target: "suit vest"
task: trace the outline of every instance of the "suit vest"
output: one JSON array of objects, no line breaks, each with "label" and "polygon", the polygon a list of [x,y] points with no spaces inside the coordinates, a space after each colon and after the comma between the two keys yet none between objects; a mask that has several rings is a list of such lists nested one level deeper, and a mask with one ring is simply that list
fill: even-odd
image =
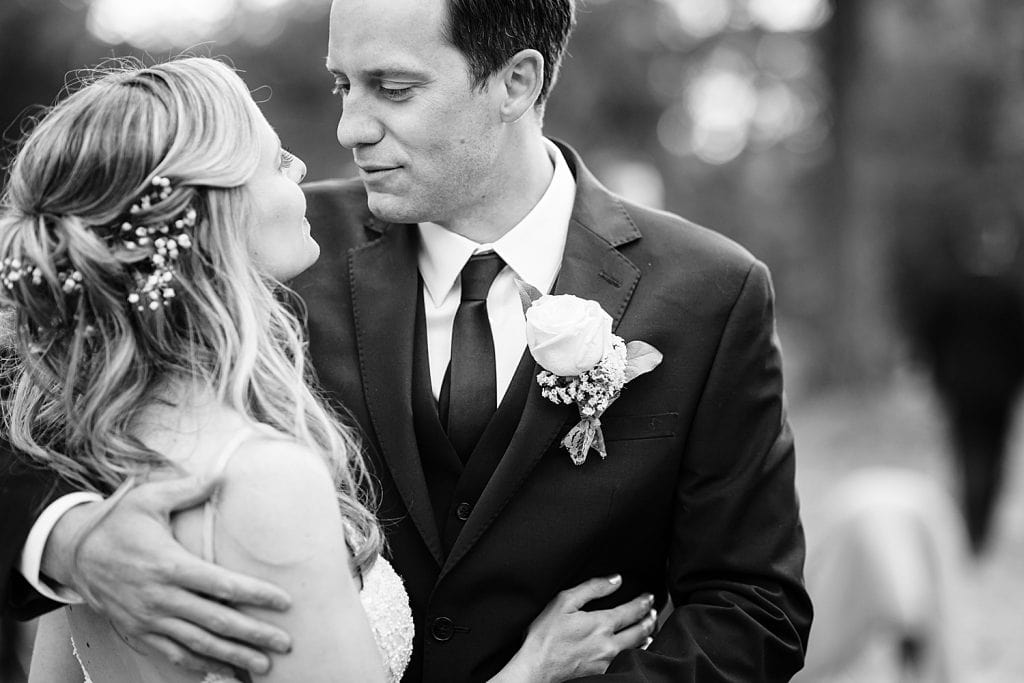
[{"label": "suit vest", "polygon": [[525,350],[506,392],[465,465],[461,461],[449,440],[440,420],[437,401],[433,397],[430,373],[422,284],[420,283],[414,336],[412,396],[414,428],[422,465],[437,526],[445,554],[449,552],[506,450],[522,416],[530,388],[535,365],[529,351]]}]

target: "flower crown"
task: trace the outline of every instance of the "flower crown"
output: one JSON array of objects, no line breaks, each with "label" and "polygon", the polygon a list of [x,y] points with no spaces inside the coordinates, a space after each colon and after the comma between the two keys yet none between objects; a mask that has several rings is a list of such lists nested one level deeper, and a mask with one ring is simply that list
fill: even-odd
[{"label": "flower crown", "polygon": [[[114,230],[108,240],[129,250],[152,245],[153,252],[148,259],[148,272],[134,271],[136,287],[125,299],[139,311],[155,311],[170,304],[176,293],[172,283],[174,276],[173,268],[183,250],[191,249],[192,241],[188,231],[196,226],[197,212],[190,203],[168,221],[148,225],[135,222],[134,217],[168,198],[174,190],[170,180],[162,176],[154,176],[150,182],[150,186],[130,208],[126,219]],[[8,257],[0,264],[0,283],[10,291],[24,278],[31,277],[32,285],[41,286],[43,273],[38,266],[23,259]],[[83,274],[73,267],[57,270],[57,276],[66,297],[81,292]]]}]

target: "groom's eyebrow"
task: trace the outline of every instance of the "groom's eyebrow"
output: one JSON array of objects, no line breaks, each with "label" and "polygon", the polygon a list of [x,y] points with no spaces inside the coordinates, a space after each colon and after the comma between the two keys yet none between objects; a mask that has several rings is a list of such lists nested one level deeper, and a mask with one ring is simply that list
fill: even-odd
[{"label": "groom's eyebrow", "polygon": [[[385,63],[370,69],[366,70],[360,73],[363,77],[373,79],[404,78],[414,80],[426,80],[429,78],[427,73],[400,63]],[[346,77],[351,75],[335,68],[333,68],[330,64],[326,64],[326,69],[333,75]]]}]

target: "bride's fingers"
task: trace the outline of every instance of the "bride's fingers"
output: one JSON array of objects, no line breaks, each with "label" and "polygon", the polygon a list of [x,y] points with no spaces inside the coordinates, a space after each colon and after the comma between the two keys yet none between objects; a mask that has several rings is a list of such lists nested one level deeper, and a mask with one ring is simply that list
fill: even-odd
[{"label": "bride's fingers", "polygon": [[234,673],[223,662],[219,662],[199,656],[189,652],[181,646],[167,638],[156,634],[148,634],[136,640],[126,641],[130,647],[139,651],[146,652],[162,657],[179,667],[199,673],[213,673],[228,677]]},{"label": "bride's fingers", "polygon": [[577,611],[593,600],[612,594],[622,586],[621,576],[615,575],[610,577],[600,577],[591,579],[571,588],[562,591],[557,598],[562,604],[566,612]]},{"label": "bride's fingers", "polygon": [[646,643],[647,639],[653,635],[657,624],[657,615],[655,610],[651,609],[645,617],[627,628],[620,631],[612,637],[612,641],[617,650],[621,652],[622,650],[641,647]]},{"label": "bride's fingers", "polygon": [[642,620],[650,611],[653,605],[654,599],[653,595],[649,594],[644,594],[628,602],[606,611],[611,620],[613,632],[618,632]]},{"label": "bride's fingers", "polygon": [[228,605],[224,605],[187,592],[181,592],[175,599],[174,616],[186,620],[215,635],[258,648],[283,653],[290,651],[291,643],[287,633],[278,628],[255,619],[239,611]]},{"label": "bride's fingers", "polygon": [[268,657],[264,654],[242,645],[213,635],[193,624],[179,619],[162,621],[159,626],[160,634],[170,640],[172,644],[182,648],[187,656],[206,658],[228,663],[239,668],[256,673],[264,673],[268,671],[271,663]]}]

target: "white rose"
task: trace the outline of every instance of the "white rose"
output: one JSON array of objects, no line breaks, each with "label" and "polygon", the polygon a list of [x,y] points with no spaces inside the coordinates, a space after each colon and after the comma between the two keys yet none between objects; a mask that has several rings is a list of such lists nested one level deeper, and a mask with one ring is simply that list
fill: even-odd
[{"label": "white rose", "polygon": [[560,376],[576,376],[596,366],[612,346],[612,319],[595,301],[587,300],[571,295],[547,295],[537,299],[526,311],[526,334],[529,347],[534,358],[545,370]]}]

